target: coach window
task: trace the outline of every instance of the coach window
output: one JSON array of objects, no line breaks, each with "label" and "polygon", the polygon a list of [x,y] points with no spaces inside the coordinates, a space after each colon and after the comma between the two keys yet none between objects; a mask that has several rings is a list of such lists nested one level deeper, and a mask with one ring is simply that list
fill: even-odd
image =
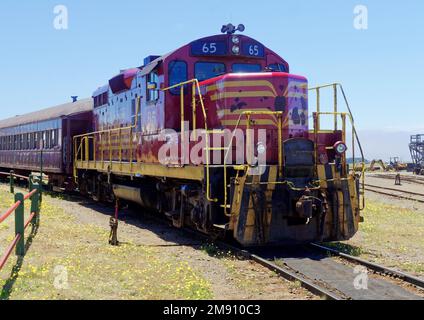
[{"label": "coach window", "polygon": [[159,78],[157,72],[158,71],[152,71],[147,77],[146,85],[147,87],[146,92],[147,90],[147,102],[153,102],[159,99]]},{"label": "coach window", "polygon": [[54,135],[54,144],[55,148],[57,146],[59,146],[59,129],[56,129],[53,131]]},{"label": "coach window", "polygon": [[41,135],[42,145],[43,149],[46,149],[47,147],[46,143],[47,141],[46,137],[47,139],[46,131],[43,131]]},{"label": "coach window", "polygon": [[220,75],[225,74],[226,70],[225,64],[221,63],[207,62],[197,62],[195,65],[195,78],[199,80],[199,81],[203,81]]},{"label": "coach window", "polygon": [[47,130],[49,131],[46,131],[46,147],[47,149],[51,149],[52,145],[51,147],[51,130]]},{"label": "coach window", "polygon": [[25,150],[29,150],[30,148],[30,135],[31,134],[27,133],[25,135]]},{"label": "coach window", "polygon": [[49,132],[50,148],[54,148],[55,144],[54,143],[54,139],[55,133],[54,135],[54,130],[50,130]]},{"label": "coach window", "polygon": [[[178,84],[184,82],[186,82],[188,79],[187,62],[183,61],[174,60],[169,63],[169,86],[177,85]],[[170,89],[170,92],[175,95],[179,95],[181,91],[180,87],[175,87],[177,88]]]}]

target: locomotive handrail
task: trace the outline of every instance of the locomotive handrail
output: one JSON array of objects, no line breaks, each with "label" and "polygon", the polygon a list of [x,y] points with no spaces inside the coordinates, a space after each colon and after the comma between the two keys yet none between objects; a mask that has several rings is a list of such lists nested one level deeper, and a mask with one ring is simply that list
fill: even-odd
[{"label": "locomotive handrail", "polygon": [[[334,112],[338,113],[338,101],[337,88],[340,88],[344,100],[353,126],[353,131],[354,135],[351,138],[355,138],[362,155],[363,155],[363,149],[358,136],[354,123],[355,123],[352,111],[343,87],[341,83],[334,83],[330,84],[326,84],[318,86],[313,87],[308,89],[310,91],[316,91],[317,95],[316,99],[317,107],[317,112],[321,112],[320,103],[320,90],[326,88],[333,87]],[[335,130],[337,130],[337,117],[335,114]],[[320,131],[320,123],[318,120],[318,128]],[[353,146],[354,148],[354,143]]]},{"label": "locomotive handrail", "polygon": [[[227,162],[230,150],[232,147],[236,131],[240,124],[242,117],[245,116],[247,117],[247,121],[246,140],[249,136],[248,131],[250,128],[250,121],[251,115],[273,115],[277,117],[278,121],[278,159],[279,175],[281,178],[283,171],[283,152],[282,129],[283,125],[282,121],[283,113],[282,111],[262,111],[248,110],[242,112],[239,116],[238,120],[235,127],[228,147],[224,148],[226,152],[224,158],[224,202],[223,206],[225,215],[231,217],[231,214],[228,214],[228,205],[227,174]],[[246,145],[251,145],[247,141]]]},{"label": "locomotive handrail", "polygon": [[[325,115],[325,114],[334,116],[334,130],[337,130],[338,124],[338,116],[343,113],[338,112],[338,92],[337,90],[339,87],[343,97],[348,113],[345,113],[349,118],[352,128],[352,150],[353,170],[355,171],[356,164],[355,151],[355,142],[358,146],[361,154],[361,160],[362,160],[360,164],[361,168],[362,195],[362,210],[365,206],[365,199],[364,195],[365,189],[365,159],[363,149],[357,132],[353,115],[346,95],[343,87],[341,83],[334,83],[330,84],[326,84],[310,88],[309,87],[309,91],[316,91],[317,115],[316,123],[314,120],[314,131],[316,127],[320,132],[320,115]],[[320,90],[328,87],[333,87],[333,112],[321,112],[320,97]]]},{"label": "locomotive handrail", "polygon": [[[320,116],[325,115],[331,115],[337,117],[341,116],[342,120],[342,140],[346,142],[346,117],[348,117],[351,123],[352,129],[352,144],[354,145],[355,141],[354,132],[355,128],[352,115],[350,113],[342,112],[313,112],[314,122],[314,147],[315,159],[318,159],[318,132],[319,134],[318,125]],[[364,195],[365,183],[365,160],[364,155],[361,148],[360,150],[361,152],[361,177],[362,201],[362,207],[359,209],[363,210],[365,207],[365,199]],[[342,169],[346,170],[347,167],[346,154],[343,154],[342,159]],[[353,159],[355,159],[354,147],[352,145],[353,153]],[[355,160],[353,160],[353,164],[355,168]],[[343,172],[346,174],[349,172]]]},{"label": "locomotive handrail", "polygon": [[[209,135],[207,121],[207,115],[206,110],[204,105],[203,96],[200,89],[200,84],[197,78],[189,80],[164,88],[160,90],[167,91],[176,88],[180,87],[181,119],[181,144],[184,149],[184,132],[185,128],[184,109],[185,105],[184,100],[184,86],[191,84],[192,86],[192,109],[193,121],[192,126],[195,133],[197,129],[196,124],[197,113],[196,106],[196,90],[198,94],[204,120],[204,129],[206,133],[205,137],[205,141],[207,148],[210,148],[209,143]],[[206,154],[206,197],[208,201],[213,202],[218,202],[218,199],[212,199],[210,192],[210,167],[209,150]],[[182,148],[182,157],[186,154]],[[184,163],[184,157],[181,162]]]},{"label": "locomotive handrail", "polygon": [[[38,223],[39,219],[41,199],[41,187],[40,183],[32,181],[32,176],[29,177],[25,177],[30,181],[30,191],[28,194],[24,195],[20,193],[15,194],[15,203],[4,213],[0,217],[0,223],[4,222],[8,218],[10,217],[12,213],[15,213],[15,236],[13,240],[1,257],[0,260],[0,271],[7,262],[14,248],[16,248],[16,256],[25,256],[25,231],[30,224],[34,226]],[[30,216],[25,223],[24,219],[24,213],[25,203],[29,198],[31,202]]]},{"label": "locomotive handrail", "polygon": [[[109,129],[96,131],[88,133],[73,136],[74,148],[74,158],[73,171],[75,182],[78,178],[77,171],[77,163],[80,152],[81,154],[81,161],[89,162],[90,158],[89,154],[90,152],[89,143],[89,139],[93,139],[93,159],[96,164],[96,141],[95,136],[99,134],[101,138],[103,134],[108,134],[109,162],[112,163],[113,159],[111,132],[119,132],[119,161],[122,166],[122,131],[126,130],[130,130],[130,161],[131,165],[130,167],[132,172],[133,153],[132,136],[133,132],[132,130],[138,126],[138,116],[140,112],[140,107],[141,97],[137,97],[136,102],[136,106],[134,123],[130,126]],[[104,166],[104,151],[102,147],[101,155],[102,159],[101,160],[103,168]],[[83,159],[83,145],[84,143],[86,159]],[[80,141],[78,145],[78,140]]]}]

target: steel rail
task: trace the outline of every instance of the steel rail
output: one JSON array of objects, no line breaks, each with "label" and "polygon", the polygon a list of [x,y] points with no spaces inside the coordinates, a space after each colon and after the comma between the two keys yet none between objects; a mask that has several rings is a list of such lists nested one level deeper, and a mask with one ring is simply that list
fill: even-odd
[{"label": "steel rail", "polygon": [[[303,288],[314,294],[329,300],[346,300],[348,299],[340,294],[338,294],[331,292],[327,289],[300,275],[294,269],[293,271],[279,266],[272,262],[256,254],[254,254],[246,250],[220,240],[215,240],[211,242],[221,248],[232,252],[259,264],[268,269],[276,273],[283,278],[292,282],[298,281]],[[183,231],[197,237],[203,238],[204,240],[211,241],[209,236],[191,229],[183,228]],[[160,218],[153,217],[155,220]]]},{"label": "steel rail", "polygon": [[389,268],[372,262],[367,261],[363,259],[347,254],[336,249],[331,248],[320,244],[313,243],[310,245],[314,248],[333,254],[350,261],[357,263],[370,269],[376,272],[395,277],[400,279],[405,282],[412,284],[424,290],[424,280],[406,273]]},{"label": "steel rail", "polygon": [[[424,184],[424,179],[420,178],[419,178],[416,176],[411,176],[401,175],[401,181],[405,181],[418,184]],[[378,174],[372,173],[368,175],[368,177],[373,178],[381,179],[394,180],[396,176],[396,174],[387,175],[383,174]]]},{"label": "steel rail", "polygon": [[368,187],[380,189],[397,192],[410,194],[413,195],[420,196],[424,197],[424,194],[422,193],[418,193],[406,190],[403,190],[391,188],[379,186],[367,184],[365,184],[365,187]]},{"label": "steel rail", "polygon": [[371,189],[368,187],[366,187],[365,190],[371,192],[377,193],[383,195],[385,195],[401,199],[413,201],[421,203],[424,203],[424,200],[422,200],[410,197],[399,195],[398,195],[391,193],[377,190],[373,189]]},{"label": "steel rail", "polygon": [[300,282],[301,286],[306,289],[312,293],[322,297],[324,297],[330,300],[347,300],[340,295],[331,292],[325,288],[321,286],[314,283],[306,278],[299,275],[292,271],[283,268],[273,263],[266,259],[254,254],[249,254],[248,257],[253,261],[275,272],[282,277],[287,280],[292,281],[296,281]]}]

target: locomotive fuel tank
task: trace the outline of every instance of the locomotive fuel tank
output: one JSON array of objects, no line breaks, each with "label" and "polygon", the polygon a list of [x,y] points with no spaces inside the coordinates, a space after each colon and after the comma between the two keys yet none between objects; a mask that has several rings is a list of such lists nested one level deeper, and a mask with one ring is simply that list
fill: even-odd
[{"label": "locomotive fuel tank", "polygon": [[116,198],[136,203],[140,205],[145,208],[152,209],[157,209],[157,198],[155,190],[148,186],[139,186],[135,187],[123,185],[115,184],[113,186],[113,193]]}]

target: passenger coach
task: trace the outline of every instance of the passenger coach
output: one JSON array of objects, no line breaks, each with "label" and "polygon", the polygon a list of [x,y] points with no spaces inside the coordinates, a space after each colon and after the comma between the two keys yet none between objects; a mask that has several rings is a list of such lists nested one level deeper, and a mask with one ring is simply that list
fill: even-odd
[{"label": "passenger coach", "polygon": [[87,132],[91,128],[93,102],[91,98],[50,108],[0,121],[0,170],[4,171],[13,170],[18,174],[27,175],[33,171],[39,172],[41,168],[41,149],[43,150],[42,157],[42,163],[43,171],[48,174],[50,183],[58,187],[71,189],[75,186],[71,180],[73,166],[72,143],[72,136]]}]

